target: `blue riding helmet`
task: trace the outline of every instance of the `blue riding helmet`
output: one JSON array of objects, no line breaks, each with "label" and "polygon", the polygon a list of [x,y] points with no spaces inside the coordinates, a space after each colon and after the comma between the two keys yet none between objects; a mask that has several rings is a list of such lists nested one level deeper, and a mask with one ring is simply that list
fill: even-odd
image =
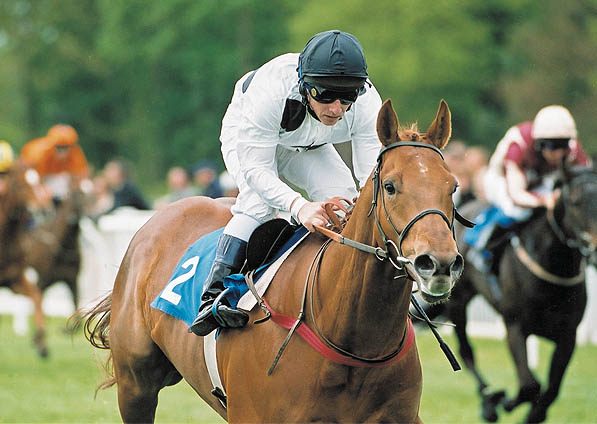
[{"label": "blue riding helmet", "polygon": [[339,98],[343,104],[353,103],[359,95],[364,93],[364,87],[368,77],[366,59],[362,48],[358,40],[351,34],[337,30],[331,30],[314,35],[308,42],[300,55],[297,69],[298,73],[301,94],[305,97],[307,92],[317,101],[330,103]]}]

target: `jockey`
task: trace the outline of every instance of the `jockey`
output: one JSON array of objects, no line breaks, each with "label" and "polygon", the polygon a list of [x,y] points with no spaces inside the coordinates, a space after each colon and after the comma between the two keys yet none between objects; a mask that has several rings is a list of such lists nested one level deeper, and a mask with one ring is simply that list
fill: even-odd
[{"label": "jockey", "polygon": [[499,143],[490,159],[489,165],[484,177],[484,192],[489,203],[494,207],[486,211],[479,217],[478,228],[466,230],[464,240],[474,248],[469,251],[468,259],[480,270],[484,272],[490,270],[492,263],[492,255],[487,248],[492,247],[490,241],[514,224],[524,222],[531,216],[534,209],[543,207],[553,210],[560,193],[553,186],[553,181],[546,177],[561,167],[564,162],[571,165],[590,165],[590,160],[578,140],[575,122],[568,109],[559,105],[551,105],[543,108],[538,112],[533,122],[527,121],[510,128]]},{"label": "jockey", "polygon": [[6,173],[12,168],[14,160],[14,155],[13,150],[9,143],[5,140],[0,140],[0,173]]},{"label": "jockey", "polygon": [[[351,199],[358,194],[353,175],[331,144],[351,141],[355,177],[363,187],[375,164],[380,147],[376,131],[376,118],[381,105],[381,97],[368,79],[366,60],[361,45],[353,35],[337,30],[318,33],[309,40],[301,54],[289,53],[275,58],[241,78],[236,84],[231,102],[223,119],[220,139],[224,162],[239,188],[239,194],[232,209],[233,216],[219,240],[215,260],[205,284],[198,315],[189,330],[200,336],[206,335],[219,326],[212,312],[212,303],[223,290],[223,279],[230,274],[239,272],[246,258],[246,245],[253,230],[276,215],[278,211],[288,211],[294,220],[314,232],[314,225],[324,225],[329,220],[321,202],[336,195]],[[243,327],[249,319],[246,313],[223,304],[217,307],[219,317],[227,327]],[[309,200],[281,180],[281,176],[305,192]]]},{"label": "jockey", "polygon": [[8,190],[8,186],[6,178],[3,178],[9,173],[13,166],[14,162],[14,154],[12,149],[9,143],[4,140],[0,140],[0,195],[4,195]]},{"label": "jockey", "polygon": [[90,173],[88,164],[82,149],[78,144],[78,135],[75,129],[68,125],[59,124],[50,128],[46,137],[35,139],[27,143],[21,150],[21,157],[25,164],[33,168],[39,175],[44,185],[48,187],[54,200],[63,200],[70,191],[71,179],[87,179]]}]

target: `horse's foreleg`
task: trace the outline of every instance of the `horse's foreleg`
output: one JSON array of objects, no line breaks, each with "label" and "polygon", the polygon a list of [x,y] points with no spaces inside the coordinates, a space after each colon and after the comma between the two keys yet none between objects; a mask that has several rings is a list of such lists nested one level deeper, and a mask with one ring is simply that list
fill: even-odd
[{"label": "horse's foreleg", "polygon": [[524,402],[534,402],[540,394],[541,386],[531,371],[528,365],[526,341],[528,335],[523,333],[519,324],[510,322],[507,322],[507,339],[509,348],[514,361],[519,383],[519,390],[517,396],[512,399],[507,399],[504,403],[504,409],[509,412]]},{"label": "horse's foreleg", "polygon": [[478,384],[478,390],[481,397],[482,417],[489,422],[494,422],[498,420],[497,408],[506,393],[502,390],[496,391],[491,391],[488,385],[483,377],[476,367],[474,353],[466,332],[467,317],[466,316],[466,307],[468,301],[450,310],[450,318],[455,325],[455,330],[459,343],[459,353],[467,369],[472,373]]},{"label": "horse's foreleg", "polygon": [[45,337],[45,318],[42,307],[42,294],[39,288],[35,284],[28,280],[26,276],[22,275],[21,279],[16,283],[11,286],[11,288],[16,294],[20,294],[28,297],[32,300],[34,308],[34,319],[36,327],[36,331],[34,337],[34,343],[38,352],[41,357],[48,357],[48,352]]},{"label": "horse's foreleg", "polygon": [[557,343],[552,357],[549,374],[549,380],[547,388],[536,400],[528,414],[526,422],[543,422],[546,418],[548,408],[557,398],[563,377],[573,353],[576,342],[576,337],[574,331],[565,340]]}]

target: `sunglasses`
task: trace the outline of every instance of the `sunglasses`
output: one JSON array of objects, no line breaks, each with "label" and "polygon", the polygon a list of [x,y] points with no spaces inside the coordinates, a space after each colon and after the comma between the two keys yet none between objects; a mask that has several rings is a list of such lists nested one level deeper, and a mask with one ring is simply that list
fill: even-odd
[{"label": "sunglasses", "polygon": [[330,104],[338,100],[339,100],[342,105],[350,105],[354,103],[357,99],[359,95],[360,89],[356,89],[345,91],[338,91],[330,90],[315,86],[304,83],[305,88],[312,98],[319,103],[326,104]]},{"label": "sunglasses", "polygon": [[569,139],[542,139],[539,143],[540,148],[543,149],[551,150],[568,149],[569,147]]}]

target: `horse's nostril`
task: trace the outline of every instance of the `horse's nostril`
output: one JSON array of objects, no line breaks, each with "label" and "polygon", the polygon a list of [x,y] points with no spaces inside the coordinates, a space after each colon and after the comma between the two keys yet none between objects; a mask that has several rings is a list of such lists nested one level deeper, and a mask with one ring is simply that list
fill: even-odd
[{"label": "horse's nostril", "polygon": [[418,255],[414,261],[414,265],[417,272],[422,275],[433,275],[436,269],[436,264],[431,256],[426,254]]},{"label": "horse's nostril", "polygon": [[450,273],[459,277],[462,273],[464,266],[464,261],[462,255],[458,254],[454,260],[450,268]]}]

